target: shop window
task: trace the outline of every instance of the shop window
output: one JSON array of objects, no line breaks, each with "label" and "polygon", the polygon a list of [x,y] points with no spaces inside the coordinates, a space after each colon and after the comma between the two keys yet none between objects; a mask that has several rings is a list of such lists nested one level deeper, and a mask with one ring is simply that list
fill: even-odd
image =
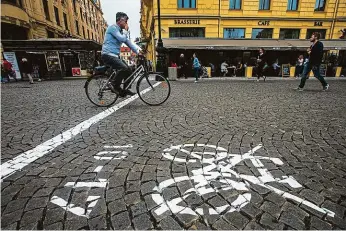
[{"label": "shop window", "polygon": [[280,29],[279,39],[299,39],[300,31],[300,29]]},{"label": "shop window", "polygon": [[241,9],[241,7],[242,1],[240,0],[230,0],[230,9],[236,9],[237,10]]},{"label": "shop window", "polygon": [[54,6],[55,18],[58,26],[61,26],[59,14],[59,12],[58,8]]},{"label": "shop window", "polygon": [[75,23],[76,25],[76,31],[79,36],[80,34],[79,27],[79,23],[76,19]]},{"label": "shop window", "polygon": [[259,10],[270,10],[270,0],[259,0]]},{"label": "shop window", "polygon": [[273,33],[273,29],[269,28],[263,28],[265,29],[257,28],[252,30],[252,39],[259,38],[272,38]]},{"label": "shop window", "polygon": [[315,7],[315,9],[313,10],[318,11],[324,11],[325,9],[325,5],[326,1],[324,0],[316,0]]},{"label": "shop window", "polygon": [[65,29],[68,30],[69,30],[68,24],[67,15],[66,13],[63,13],[64,21]]},{"label": "shop window", "polygon": [[42,2],[43,6],[46,19],[46,20],[50,20],[50,17],[48,4],[48,0],[42,0]]},{"label": "shop window", "polygon": [[178,0],[178,8],[196,8],[196,0]]},{"label": "shop window", "polygon": [[227,39],[234,39],[245,38],[245,29],[241,28],[224,28],[224,38]]},{"label": "shop window", "polygon": [[183,37],[205,37],[205,28],[194,28],[188,27],[190,28],[169,28],[169,34],[170,38]]},{"label": "shop window", "polygon": [[288,3],[287,10],[291,11],[295,11],[298,10],[298,5],[299,1],[297,0],[288,0]]},{"label": "shop window", "polygon": [[313,33],[316,32],[321,34],[320,40],[321,39],[325,39],[326,35],[326,29],[307,29],[306,38],[306,39],[310,39]]}]

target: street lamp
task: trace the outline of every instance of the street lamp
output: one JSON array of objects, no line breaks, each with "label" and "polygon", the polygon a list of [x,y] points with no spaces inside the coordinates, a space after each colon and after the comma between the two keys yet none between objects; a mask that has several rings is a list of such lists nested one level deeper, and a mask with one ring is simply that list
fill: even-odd
[{"label": "street lamp", "polygon": [[158,14],[158,32],[159,36],[156,50],[157,52],[157,60],[156,71],[159,72],[166,72],[166,57],[165,52],[166,54],[166,49],[164,48],[162,39],[161,34],[161,23],[160,4],[160,0],[157,0]]}]

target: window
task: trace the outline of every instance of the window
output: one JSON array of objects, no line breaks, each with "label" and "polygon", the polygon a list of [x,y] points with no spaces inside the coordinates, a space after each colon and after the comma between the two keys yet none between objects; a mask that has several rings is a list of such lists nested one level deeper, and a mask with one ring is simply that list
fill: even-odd
[{"label": "window", "polygon": [[205,28],[194,28],[188,27],[190,28],[169,28],[169,34],[170,38],[183,37],[205,37]]},{"label": "window", "polygon": [[42,0],[42,2],[44,10],[45,16],[47,20],[50,20],[50,17],[48,5],[48,0]]},{"label": "window", "polygon": [[55,18],[58,26],[62,25],[61,24],[60,21],[59,12],[58,8],[54,6]]},{"label": "window", "polygon": [[83,38],[87,38],[85,36],[85,30],[84,26],[82,26]]},{"label": "window", "polygon": [[259,0],[259,10],[270,10],[270,0]]},{"label": "window", "polygon": [[326,35],[326,29],[307,29],[306,38],[306,39],[310,39],[313,33],[316,32],[320,33],[321,34],[321,38],[319,39],[325,39]]},{"label": "window", "polygon": [[76,31],[78,35],[80,35],[79,26],[79,24],[77,20],[75,21],[76,27]]},{"label": "window", "polygon": [[279,39],[299,39],[300,31],[300,29],[280,29]]},{"label": "window", "polygon": [[76,0],[73,0],[73,6],[74,12],[77,12],[76,4]]},{"label": "window", "polygon": [[82,9],[80,6],[80,16],[83,22],[83,18]]},{"label": "window", "polygon": [[178,8],[196,8],[196,0],[178,0]]},{"label": "window", "polygon": [[6,1],[2,1],[13,5],[15,5],[22,8],[23,7],[22,0],[4,0]]},{"label": "window", "polygon": [[325,0],[316,0],[315,7],[315,9],[313,10],[318,11],[324,11],[325,9]]},{"label": "window", "polygon": [[50,31],[51,30],[47,30],[47,37],[50,38],[55,38],[55,36],[54,32]]},{"label": "window", "polygon": [[258,28],[252,30],[252,39],[259,38],[272,38],[273,33],[273,29],[269,28],[262,29]]},{"label": "window", "polygon": [[245,29],[241,28],[224,28],[224,38],[226,39],[230,39],[245,38]]},{"label": "window", "polygon": [[288,0],[288,3],[287,10],[291,11],[295,11],[298,10],[298,0]]},{"label": "window", "polygon": [[230,0],[230,9],[238,9],[236,10],[241,9],[241,7],[242,1],[240,0]]},{"label": "window", "polygon": [[69,30],[68,24],[67,15],[66,13],[63,13],[64,21],[65,29],[68,30]]}]

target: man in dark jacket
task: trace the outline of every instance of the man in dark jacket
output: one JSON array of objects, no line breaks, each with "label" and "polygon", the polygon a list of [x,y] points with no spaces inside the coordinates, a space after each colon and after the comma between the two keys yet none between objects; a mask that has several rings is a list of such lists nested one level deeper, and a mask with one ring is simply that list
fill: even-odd
[{"label": "man in dark jacket", "polygon": [[321,75],[320,72],[320,66],[322,61],[323,55],[323,47],[324,49],[323,43],[319,41],[320,37],[320,33],[314,32],[309,40],[313,43],[312,44],[308,50],[309,58],[309,60],[307,64],[305,64],[303,74],[300,85],[297,89],[300,91],[302,91],[305,85],[305,83],[311,70],[312,70],[314,75],[321,83],[323,87],[323,91],[324,91],[328,90],[329,86],[329,85]]},{"label": "man in dark jacket", "polygon": [[31,84],[35,83],[34,82],[31,74],[32,72],[32,66],[31,66],[26,58],[22,58],[22,64],[21,62],[23,77],[28,78],[29,78],[30,85]]}]

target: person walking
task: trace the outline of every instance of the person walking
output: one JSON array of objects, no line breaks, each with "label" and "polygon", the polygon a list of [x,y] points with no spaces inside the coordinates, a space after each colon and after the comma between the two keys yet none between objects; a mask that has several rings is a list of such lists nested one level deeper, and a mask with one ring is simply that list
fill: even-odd
[{"label": "person walking", "polygon": [[304,56],[302,55],[301,54],[298,58],[296,65],[295,73],[295,77],[297,78],[300,77],[301,73],[302,74],[304,67]]},{"label": "person walking", "polygon": [[182,77],[186,77],[184,78],[187,79],[186,70],[186,61],[184,55],[185,54],[181,54],[179,58],[179,63],[178,61],[179,67],[179,74],[178,78]]},{"label": "person walking", "polygon": [[8,83],[9,81],[10,83],[10,76],[15,79],[16,83],[18,81],[16,77],[16,73],[13,69],[13,67],[11,63],[5,58],[3,58],[3,64],[2,62],[4,73],[4,78],[6,78]]},{"label": "person walking", "polygon": [[194,53],[193,56],[193,62],[194,74],[196,81],[195,79],[195,83],[197,83],[199,79],[199,74],[201,65],[197,57],[196,53]]},{"label": "person walking", "polygon": [[320,72],[320,66],[322,62],[323,54],[323,47],[324,49],[323,43],[319,40],[321,36],[320,33],[314,32],[309,40],[313,43],[312,44],[308,50],[309,58],[309,60],[305,65],[302,77],[300,84],[297,89],[297,90],[302,91],[305,85],[305,83],[311,70],[312,70],[315,77],[321,82],[323,89],[323,91],[327,91],[329,87],[329,85],[321,75]]},{"label": "person walking", "polygon": [[259,55],[257,61],[257,81],[259,81],[262,76],[264,78],[264,82],[266,80],[266,76],[264,76],[264,68],[267,62],[267,56],[264,49],[262,48],[260,48],[259,51]]},{"label": "person walking", "polygon": [[34,84],[34,82],[31,74],[32,72],[32,68],[27,59],[26,58],[22,58],[22,64],[21,62],[22,68],[23,77],[28,77],[29,79],[30,84]]}]

